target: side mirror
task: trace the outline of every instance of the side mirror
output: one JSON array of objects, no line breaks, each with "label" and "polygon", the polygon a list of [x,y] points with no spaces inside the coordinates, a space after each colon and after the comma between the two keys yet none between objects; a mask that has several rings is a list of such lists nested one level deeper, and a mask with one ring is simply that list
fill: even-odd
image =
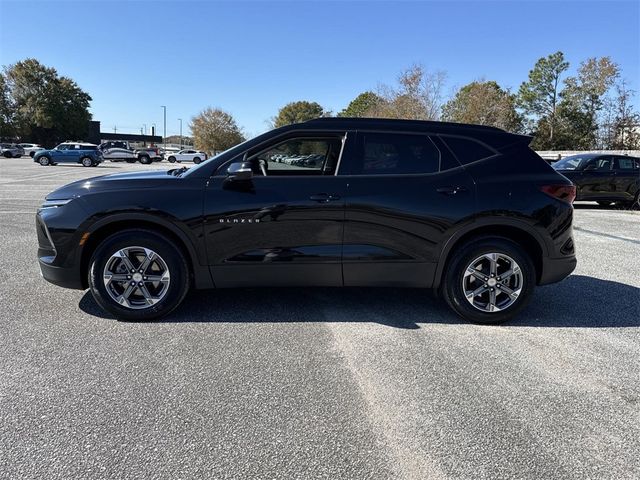
[{"label": "side mirror", "polygon": [[230,164],[227,170],[228,180],[249,180],[253,177],[253,172],[251,166],[249,162],[244,161],[242,162],[237,162]]}]

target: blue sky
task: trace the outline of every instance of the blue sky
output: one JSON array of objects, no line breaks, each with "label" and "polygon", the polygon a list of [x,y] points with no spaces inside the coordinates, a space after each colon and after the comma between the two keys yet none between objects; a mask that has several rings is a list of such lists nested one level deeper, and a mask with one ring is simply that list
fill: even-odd
[{"label": "blue sky", "polygon": [[72,78],[93,97],[92,112],[105,131],[139,132],[142,125],[156,124],[161,134],[163,105],[167,105],[167,134],[178,133],[178,118],[183,118],[185,134],[191,117],[207,106],[217,106],[231,112],[250,137],[268,129],[268,121],[282,105],[295,100],[310,99],[337,113],[360,92],[394,82],[400,71],[417,62],[429,69],[447,71],[447,92],[478,78],[493,79],[516,90],[538,58],[561,49],[574,69],[587,57],[609,55],[623,67],[623,75],[634,89],[640,89],[640,3],[636,1],[571,1],[375,2],[301,1],[293,2],[91,1],[77,2],[0,0],[0,65],[7,65],[31,56]]}]

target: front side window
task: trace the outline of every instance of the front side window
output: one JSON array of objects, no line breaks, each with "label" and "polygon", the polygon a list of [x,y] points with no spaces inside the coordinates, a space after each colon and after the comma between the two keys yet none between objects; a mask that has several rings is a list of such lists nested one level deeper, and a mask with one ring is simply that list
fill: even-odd
[{"label": "front side window", "polygon": [[431,139],[426,135],[383,133],[362,133],[360,137],[356,159],[352,174],[375,175],[420,174],[439,172],[440,167],[440,152]]},{"label": "front side window", "polygon": [[71,147],[67,144],[61,144],[56,147],[57,150],[61,150],[64,151],[69,150],[69,147]]},{"label": "front side window", "polygon": [[612,159],[609,157],[601,157],[595,158],[589,160],[585,165],[584,170],[593,171],[610,171],[612,167]]},{"label": "front side window", "polygon": [[329,138],[295,138],[287,140],[254,155],[250,159],[255,173],[269,176],[278,175],[332,175],[336,169],[342,145],[342,137],[333,137]]}]

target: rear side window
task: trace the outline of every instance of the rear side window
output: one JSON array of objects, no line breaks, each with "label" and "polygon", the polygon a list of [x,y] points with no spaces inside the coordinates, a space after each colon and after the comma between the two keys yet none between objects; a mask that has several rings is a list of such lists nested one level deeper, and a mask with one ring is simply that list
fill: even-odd
[{"label": "rear side window", "polygon": [[413,174],[434,173],[440,170],[440,152],[431,139],[426,135],[374,133],[361,133],[357,157],[352,174],[376,175]]},{"label": "rear side window", "polygon": [[457,158],[462,164],[468,164],[472,162],[493,156],[495,152],[484,145],[474,140],[468,138],[460,137],[441,136],[440,138],[445,142]]},{"label": "rear side window", "polygon": [[640,167],[640,160],[633,158],[626,158],[618,157],[615,164],[614,168],[622,170],[638,170]]}]

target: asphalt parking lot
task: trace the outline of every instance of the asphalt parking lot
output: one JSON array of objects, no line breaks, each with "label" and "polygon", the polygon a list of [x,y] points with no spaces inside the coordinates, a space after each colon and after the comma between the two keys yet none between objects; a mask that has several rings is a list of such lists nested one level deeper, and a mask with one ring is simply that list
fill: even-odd
[{"label": "asphalt parking lot", "polygon": [[57,288],[41,279],[36,261],[35,210],[49,191],[72,180],[125,170],[170,169],[168,162],[148,166],[106,163],[94,169],[77,166],[40,167],[25,157],[0,161],[0,478],[381,478],[428,479],[451,478],[584,478],[640,479],[640,213],[583,206],[576,208],[575,233],[580,266],[565,282],[538,289],[533,301],[519,319],[501,327],[482,327],[461,322],[441,303],[424,291],[387,289],[254,289],[194,292],[172,317],[156,323],[119,323],[100,311],[88,293]]}]

